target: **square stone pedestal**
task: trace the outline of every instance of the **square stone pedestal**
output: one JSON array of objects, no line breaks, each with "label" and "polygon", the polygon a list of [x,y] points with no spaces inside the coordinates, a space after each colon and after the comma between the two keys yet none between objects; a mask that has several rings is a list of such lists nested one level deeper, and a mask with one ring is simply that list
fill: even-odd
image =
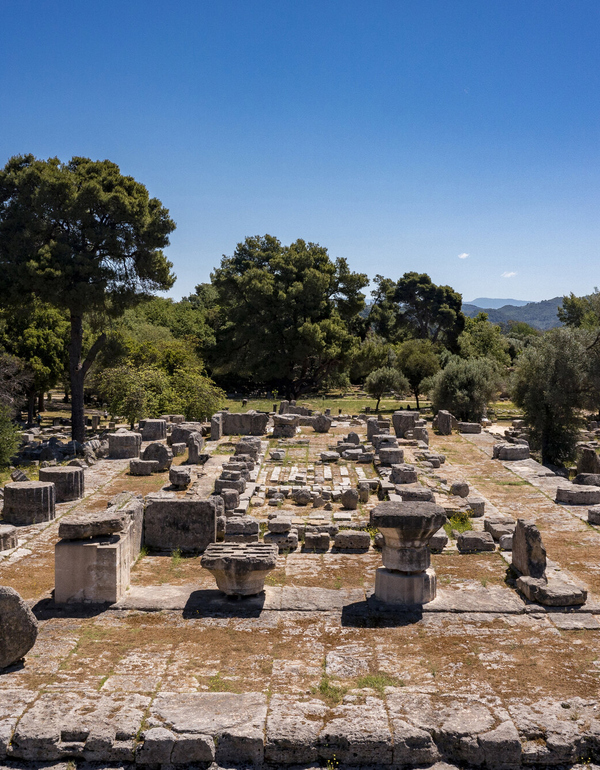
[{"label": "square stone pedestal", "polygon": [[433,600],[436,595],[436,575],[434,569],[430,568],[420,573],[404,573],[390,570],[383,567],[376,569],[375,592],[376,598],[385,603],[408,606],[422,605]]}]

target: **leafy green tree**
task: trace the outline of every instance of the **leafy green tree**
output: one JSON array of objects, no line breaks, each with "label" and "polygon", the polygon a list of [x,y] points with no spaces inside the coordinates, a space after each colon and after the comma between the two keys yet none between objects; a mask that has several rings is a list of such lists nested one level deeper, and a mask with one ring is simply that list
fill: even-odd
[{"label": "leafy green tree", "polygon": [[369,373],[381,367],[393,365],[395,358],[395,353],[393,347],[381,337],[370,331],[363,341],[356,340],[355,347],[351,357],[350,366],[350,380],[356,382],[362,382],[367,377]]},{"label": "leafy green tree", "polygon": [[415,397],[417,409],[419,409],[419,397],[421,385],[423,381],[435,375],[440,370],[439,358],[434,349],[433,345],[429,339],[411,339],[396,347],[396,365],[406,378]]},{"label": "leafy green tree", "polygon": [[193,367],[176,370],[173,375],[172,384],[174,395],[174,402],[178,407],[177,412],[183,413],[188,420],[205,420],[223,407],[227,395],[209,378],[205,376],[200,367]]},{"label": "leafy green tree", "polygon": [[1,324],[0,329],[0,344],[6,352],[22,360],[25,367],[31,374],[26,390],[28,409],[28,421],[33,422],[36,396],[54,387],[61,378],[64,371],[68,338],[69,323],[65,313],[49,305],[34,299],[31,303],[22,307],[0,313]]},{"label": "leafy green tree", "polygon": [[107,335],[100,333],[83,359],[84,317],[90,315],[100,320],[107,316],[116,316],[153,292],[170,288],[175,280],[163,251],[175,226],[159,200],[149,197],[147,189],[131,177],[122,175],[114,163],[75,157],[65,164],[54,158],[39,161],[32,155],[12,157],[0,173],[0,269],[3,275],[0,297],[6,304],[17,306],[36,297],[67,313],[70,321],[69,367],[72,402],[72,435],[75,440],[84,441],[84,380]]},{"label": "leafy green tree", "polygon": [[214,377],[235,373],[254,384],[274,388],[292,398],[319,387],[323,380],[345,366],[353,349],[355,339],[349,325],[364,306],[364,296],[361,291],[368,282],[367,276],[351,272],[345,259],[330,260],[326,248],[299,240],[286,247],[271,235],[248,237],[237,246],[233,256],[224,258],[211,277],[219,309],[215,347],[211,359]]},{"label": "leafy green tree", "polygon": [[98,378],[98,390],[103,401],[107,403],[109,412],[113,417],[120,416],[125,417],[129,422],[132,428],[137,421],[143,418],[154,417],[169,411],[169,406],[173,400],[173,396],[170,379],[166,373],[155,368],[147,367],[143,368],[127,365],[105,369]]},{"label": "leafy green tree", "polygon": [[557,314],[560,321],[567,326],[574,328],[595,329],[600,325],[600,293],[596,287],[593,293],[587,296],[579,297],[572,293],[568,296],[563,296],[562,307],[558,308]]},{"label": "leafy green tree", "polygon": [[427,388],[435,413],[441,409],[448,410],[460,421],[478,421],[484,416],[487,406],[498,392],[501,382],[498,366],[494,361],[484,358],[462,359],[454,355],[444,368],[428,381]]},{"label": "leafy green tree", "polygon": [[377,399],[376,411],[378,411],[381,399],[385,393],[393,391],[399,395],[403,395],[409,391],[409,384],[405,377],[396,369],[392,367],[382,367],[370,373],[365,382],[365,389],[368,394]]},{"label": "leafy green tree", "polygon": [[475,318],[465,318],[465,327],[458,339],[458,345],[461,356],[465,358],[490,358],[496,360],[500,365],[509,366],[511,362],[511,358],[509,354],[509,343],[502,334],[500,326],[493,324],[489,322],[487,313],[481,311]]},{"label": "leafy green tree", "polygon": [[407,272],[396,283],[379,275],[375,277],[376,288],[373,293],[374,300],[369,318],[375,331],[390,341],[396,341],[410,337],[429,339],[434,343],[439,341],[452,348],[464,327],[465,318],[462,312],[462,296],[450,287],[435,285],[427,274]]},{"label": "leafy green tree", "polygon": [[9,465],[12,457],[17,450],[20,442],[20,435],[18,427],[13,422],[11,416],[11,411],[9,407],[0,403],[0,468],[5,467]]},{"label": "leafy green tree", "polygon": [[512,380],[512,397],[516,405],[523,409],[525,419],[530,428],[530,442],[533,448],[541,450],[542,461],[558,465],[574,458],[576,446],[582,421],[581,410],[589,404],[593,391],[586,365],[590,335],[581,330],[556,328],[549,331],[524,350],[517,362]]}]

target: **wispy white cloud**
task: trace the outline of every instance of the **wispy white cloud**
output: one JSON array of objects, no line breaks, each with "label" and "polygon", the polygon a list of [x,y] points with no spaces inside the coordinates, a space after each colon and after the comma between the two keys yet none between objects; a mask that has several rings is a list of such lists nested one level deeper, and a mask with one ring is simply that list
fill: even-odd
[{"label": "wispy white cloud", "polygon": [[516,272],[512,271],[506,271],[501,274],[501,277],[506,278],[511,278],[516,276],[517,274]]},{"label": "wispy white cloud", "polygon": [[460,259],[466,259],[468,256],[469,258],[469,253],[462,253],[458,255],[459,260]]}]

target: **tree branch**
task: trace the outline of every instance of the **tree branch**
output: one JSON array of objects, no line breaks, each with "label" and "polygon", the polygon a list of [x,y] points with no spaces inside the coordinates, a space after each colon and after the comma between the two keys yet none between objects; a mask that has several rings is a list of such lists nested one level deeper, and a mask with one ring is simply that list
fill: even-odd
[{"label": "tree branch", "polygon": [[96,340],[90,349],[81,367],[84,379],[100,350],[105,344],[107,337],[106,333],[102,333]]}]

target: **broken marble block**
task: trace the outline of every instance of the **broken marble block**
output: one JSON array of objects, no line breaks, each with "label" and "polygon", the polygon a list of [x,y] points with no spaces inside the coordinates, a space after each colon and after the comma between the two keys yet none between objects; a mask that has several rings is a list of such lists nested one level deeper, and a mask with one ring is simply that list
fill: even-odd
[{"label": "broken marble block", "polygon": [[517,587],[529,601],[548,606],[577,606],[585,604],[587,597],[586,589],[559,579],[534,578],[529,576],[522,576],[517,579]]},{"label": "broken marble block", "polygon": [[132,432],[125,429],[119,429],[116,433],[110,434],[108,438],[109,446],[109,457],[116,459],[127,459],[139,457],[141,448],[142,438],[141,433]]},{"label": "broken marble block", "polygon": [[451,483],[450,490],[450,494],[456,496],[467,498],[469,495],[469,486],[467,482],[463,480],[457,480]]},{"label": "broken marble block", "polygon": [[277,559],[277,549],[273,544],[257,543],[240,544],[234,543],[216,543],[209,546],[204,553],[201,560],[202,567],[210,571],[215,577],[219,590],[230,596],[247,596],[259,594],[264,590],[264,583],[268,572],[275,568]]},{"label": "broken marble block", "polygon": [[490,517],[485,519],[484,524],[484,530],[490,533],[495,541],[498,542],[503,535],[512,535],[516,527],[516,523],[511,517]]},{"label": "broken marble block", "polygon": [[142,431],[142,441],[156,441],[165,440],[167,437],[167,422],[163,419],[145,419]]},{"label": "broken marble block", "polygon": [[400,447],[391,447],[385,448],[381,447],[379,450],[379,456],[380,464],[385,466],[405,463],[404,462],[404,449]]},{"label": "broken marble block", "polygon": [[493,458],[503,461],[511,461],[524,460],[530,458],[530,450],[528,444],[520,444],[500,443],[493,446]]},{"label": "broken marble block", "polygon": [[546,552],[540,533],[534,522],[523,519],[518,519],[513,533],[512,546],[512,567],[521,575],[536,578],[544,578],[547,563]]},{"label": "broken marble block", "polygon": [[334,548],[343,551],[358,551],[363,552],[369,550],[371,543],[371,539],[368,532],[359,530],[341,530],[335,535],[334,542]]},{"label": "broken marble block", "polygon": [[470,512],[471,518],[479,518],[483,516],[485,511],[485,501],[483,498],[472,496],[468,496],[466,499],[467,506]]},{"label": "broken marble block", "polygon": [[407,464],[394,464],[392,467],[392,472],[390,476],[390,481],[394,484],[407,484],[416,483],[418,479],[416,470],[414,466]]},{"label": "broken marble block", "polygon": [[39,474],[39,478],[40,482],[53,482],[55,487],[56,503],[72,501],[79,499],[84,496],[85,488],[84,469],[80,467],[70,466],[59,466],[40,469]]},{"label": "broken marble block", "polygon": [[157,472],[163,472],[168,470],[171,466],[173,459],[173,453],[170,447],[159,442],[153,442],[145,448],[142,454],[142,460],[152,460],[158,462]]},{"label": "broken marble block", "polygon": [[588,509],[588,513],[587,517],[588,523],[596,525],[600,524],[600,505],[596,505]]},{"label": "broken marble block", "polygon": [[568,486],[559,486],[556,491],[556,502],[568,505],[587,505],[592,506],[600,503],[600,487],[585,485],[574,485]]},{"label": "broken marble block", "polygon": [[447,544],[449,539],[443,527],[441,527],[438,531],[434,533],[429,542],[429,548],[432,553],[441,553]]},{"label": "broken marble block", "polygon": [[330,536],[328,532],[320,531],[308,531],[309,527],[305,530],[304,551],[328,551],[330,544]]},{"label": "broken marble block", "polygon": [[495,543],[491,534],[487,532],[466,531],[458,535],[457,542],[457,546],[460,553],[475,553],[485,551],[495,551]]},{"label": "broken marble block", "polygon": [[17,547],[18,541],[17,529],[15,526],[8,524],[0,524],[0,551],[8,550]]},{"label": "broken marble block", "polygon": [[30,609],[17,592],[12,588],[5,586],[0,586],[0,670],[20,661],[34,645],[38,634],[38,622]]},{"label": "broken marble block", "polygon": [[53,482],[43,482],[29,481],[27,482],[9,482],[4,487],[4,496],[3,519],[5,523],[21,526],[35,524],[55,519],[55,486]]},{"label": "broken marble block", "polygon": [[129,474],[135,476],[149,476],[158,471],[159,463],[155,460],[151,460],[131,459],[129,466]]},{"label": "broken marble block", "polygon": [[191,472],[189,468],[184,466],[171,466],[169,470],[169,480],[172,485],[178,489],[185,489],[191,484]]},{"label": "broken marble block", "polygon": [[259,521],[246,515],[240,516],[235,515],[227,519],[224,539],[226,543],[254,543],[259,541]]},{"label": "broken marble block", "polygon": [[174,457],[178,456],[182,456],[185,454],[187,446],[185,442],[179,442],[177,443],[172,443],[171,448]]},{"label": "broken marble block", "polygon": [[348,488],[343,490],[341,494],[341,503],[343,508],[347,510],[356,510],[358,506],[359,494],[357,489]]}]

